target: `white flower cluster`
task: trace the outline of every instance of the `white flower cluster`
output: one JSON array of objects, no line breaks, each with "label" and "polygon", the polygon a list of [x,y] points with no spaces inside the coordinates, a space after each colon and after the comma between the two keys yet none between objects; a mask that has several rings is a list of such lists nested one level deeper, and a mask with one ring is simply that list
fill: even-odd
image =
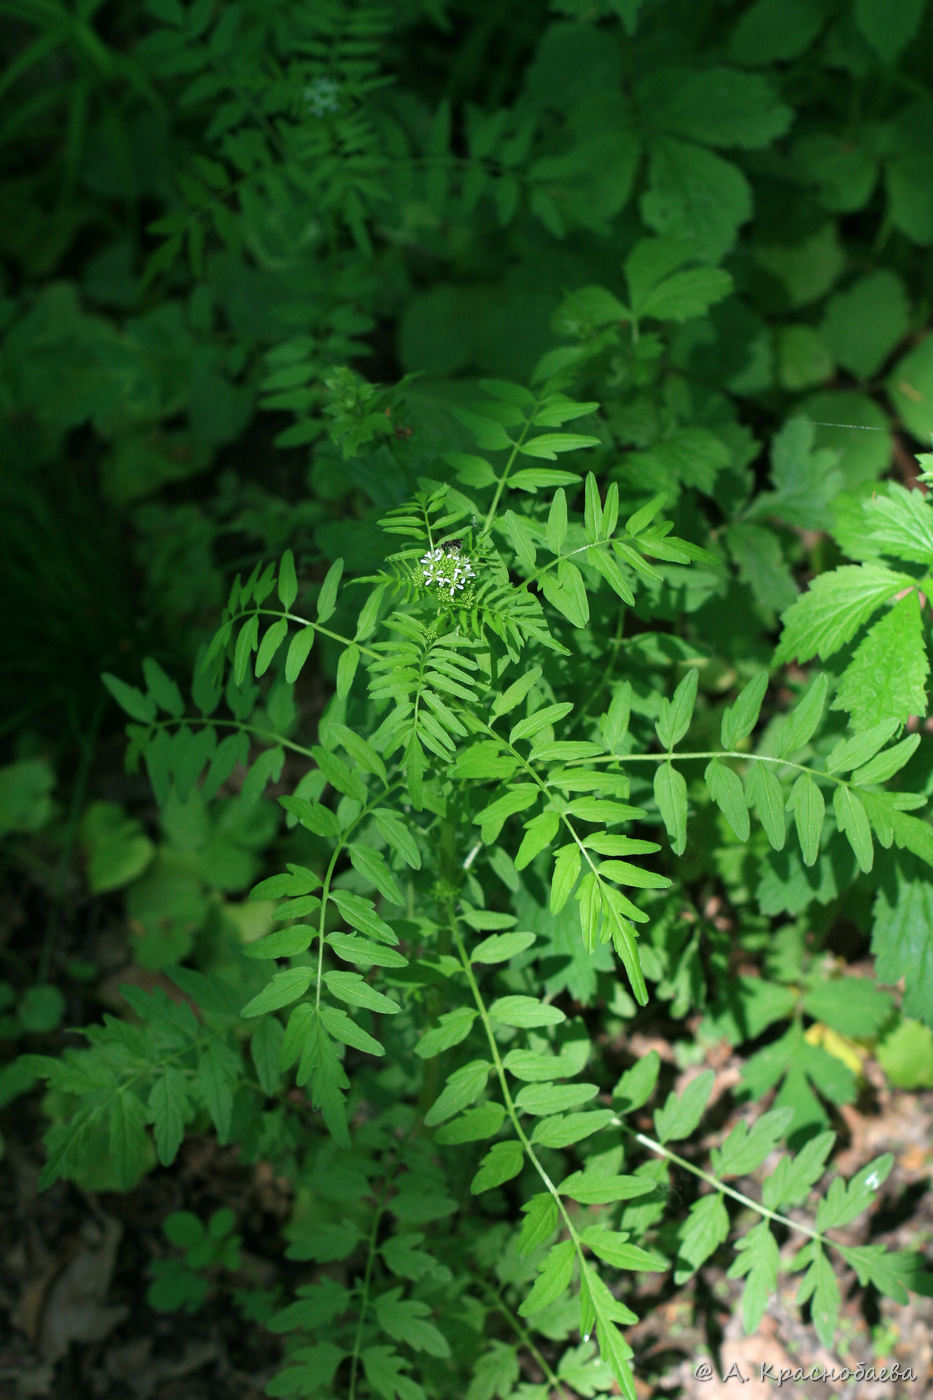
[{"label": "white flower cluster", "polygon": [[317,76],[304,90],[304,98],[312,115],[318,117],[338,111],[340,107],[339,90],[339,83],[333,78],[326,76]]},{"label": "white flower cluster", "polygon": [[475,572],[468,558],[455,552],[449,553],[439,547],[427,552],[421,559],[423,570],[423,580],[426,587],[435,584],[448,590],[451,598],[457,590],[463,590],[466,580],[475,577]]}]

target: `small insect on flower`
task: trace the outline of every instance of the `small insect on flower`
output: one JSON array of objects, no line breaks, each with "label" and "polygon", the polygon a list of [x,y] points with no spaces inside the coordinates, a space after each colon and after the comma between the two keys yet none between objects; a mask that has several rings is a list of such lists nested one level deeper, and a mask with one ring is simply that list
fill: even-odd
[{"label": "small insect on flower", "polygon": [[444,548],[449,555],[459,555],[462,548],[462,539],[454,539],[446,542]]}]

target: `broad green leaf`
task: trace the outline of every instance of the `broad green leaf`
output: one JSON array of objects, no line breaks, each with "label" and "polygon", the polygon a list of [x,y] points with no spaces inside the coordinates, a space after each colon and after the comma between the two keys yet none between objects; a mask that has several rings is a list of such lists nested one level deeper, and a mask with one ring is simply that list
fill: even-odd
[{"label": "broad green leaf", "polygon": [[851,781],[860,786],[886,782],[898,772],[909,760],[920,743],[920,735],[915,732],[890,748],[879,753],[852,774]]},{"label": "broad green leaf", "polygon": [[910,319],[910,305],[902,280],[890,269],[878,269],[861,278],[843,292],[838,292],[829,299],[820,331],[836,362],[862,381],[868,380],[878,372],[908,330]]},{"label": "broad green leaf", "polygon": [[196,1082],[203,1096],[205,1104],[217,1131],[219,1140],[223,1143],[228,1140],[232,1121],[233,1101],[232,1085],[234,1081],[234,1065],[230,1062],[235,1059],[227,1047],[215,1040],[209,1043],[199,1058]]},{"label": "broad green leaf", "polygon": [[560,487],[554,495],[548,516],[546,533],[549,546],[555,554],[559,555],[567,535],[567,507],[565,491]]},{"label": "broad green leaf", "polygon": [[812,737],[819,723],[823,710],[828,689],[828,677],[821,672],[815,676],[807,690],[788,717],[780,736],[780,754],[784,756],[804,747]]},{"label": "broad green leaf", "polygon": [[806,1246],[802,1254],[809,1253],[811,1264],[797,1292],[798,1305],[810,1300],[812,1321],[820,1342],[827,1348],[833,1345],[841,1307],[841,1296],[835,1270],[818,1243],[814,1242]]},{"label": "broad green leaf", "polygon": [[404,904],[404,897],[395,877],[382,856],[370,847],[357,842],[350,842],[348,849],[350,860],[355,869],[370,883],[374,886],[383,897],[400,906]]},{"label": "broad green leaf", "polygon": [[575,1248],[573,1240],[564,1240],[552,1246],[531,1290],[519,1308],[519,1316],[528,1317],[542,1310],[562,1295],[569,1286],[572,1277],[575,1255]]},{"label": "broad green leaf", "polygon": [[377,1296],[373,1302],[374,1311],[381,1329],[392,1338],[435,1357],[447,1357],[450,1353],[449,1344],[440,1330],[427,1320],[431,1310],[430,1305],[422,1300],[402,1298],[402,1288],[396,1287]]},{"label": "broad green leaf", "polygon": [[711,1159],[713,1173],[719,1178],[748,1175],[759,1167],[791,1126],[794,1116],[791,1108],[777,1108],[765,1113],[750,1128],[746,1122],[740,1121],[732,1130],[720,1148],[712,1148]]},{"label": "broad green leaf", "polygon": [[797,778],[788,797],[787,806],[793,813],[803,859],[806,866],[813,866],[818,856],[825,812],[825,802],[821,791],[808,773],[802,773]]},{"label": "broad green leaf", "polygon": [[152,722],[156,716],[156,704],[153,698],[144,694],[137,688],[130,685],[108,672],[104,672],[101,676],[104,685],[119,705],[132,719],[145,724]]},{"label": "broad green leaf", "polygon": [[737,838],[743,842],[748,840],[750,829],[749,819],[744,789],[740,778],[734,770],[717,759],[711,759],[705,771],[704,778],[712,798],[722,812]]},{"label": "broad green leaf", "polygon": [[328,971],[324,973],[324,980],[332,994],[345,1003],[374,1011],[383,1014],[397,1014],[401,1009],[398,1004],[366,983],[359,973]]},{"label": "broad green leaf", "polygon": [[147,1111],[141,1100],[131,1091],[121,1090],[111,1101],[108,1118],[108,1159],[120,1189],[127,1190],[134,1186],[151,1159],[148,1138],[146,1131]]},{"label": "broad green leaf", "polygon": [[475,1060],[455,1070],[448,1078],[444,1088],[427,1113],[424,1120],[426,1126],[430,1127],[443,1122],[471,1104],[478,1097],[485,1087],[492,1066],[488,1061]]},{"label": "broad green leaf", "polygon": [[514,682],[500,695],[494,700],[490,713],[490,717],[493,721],[514,709],[529,693],[541,678],[542,672],[540,666],[532,666],[521,677]]},{"label": "broad green leaf", "polygon": [[559,913],[564,906],[574,887],[579,876],[581,861],[580,850],[576,843],[572,842],[559,848],[555,854],[554,867],[550,889],[549,910],[552,915]]},{"label": "broad green leaf", "polygon": [[514,857],[514,865],[517,870],[523,870],[543,850],[550,845],[560,826],[560,815],[554,810],[545,810],[524,824],[524,836]]},{"label": "broad green leaf", "polygon": [[314,929],[308,924],[296,924],[275,931],[244,947],[243,952],[246,957],[257,959],[270,959],[295,956],[307,950],[316,934]]},{"label": "broad green leaf", "polygon": [[348,1353],[342,1348],[329,1341],[321,1341],[301,1349],[301,1361],[296,1365],[290,1365],[272,1377],[265,1387],[265,1393],[271,1397],[303,1396],[319,1392],[321,1387],[329,1386],[338,1366]]},{"label": "broad green leaf", "polygon": [[583,1046],[584,1052],[582,1059],[577,1056],[572,1042],[557,1055],[524,1049],[512,1049],[505,1055],[503,1063],[510,1074],[524,1082],[538,1082],[571,1077],[579,1073],[586,1061],[587,1044]]},{"label": "broad green leaf", "polygon": [[514,931],[490,936],[474,947],[470,953],[470,962],[475,963],[487,963],[491,964],[506,961],[524,951],[534,943],[536,936],[533,932],[524,932]]},{"label": "broad green leaf", "polygon": [[243,625],[240,629],[234,651],[233,674],[235,686],[242,686],[245,679],[249,663],[249,659],[258,642],[258,631],[259,621],[258,614],[253,614]]},{"label": "broad green leaf", "polygon": [[929,673],[929,661],[923,639],[923,625],[917,592],[913,590],[895,603],[871,628],[856,649],[839,685],[833,707],[848,710],[853,728],[863,728],[888,720],[901,724],[911,715],[925,715],[927,706],[926,683]]},{"label": "broad green leaf", "polygon": [[374,966],[383,967],[404,967],[408,965],[408,959],[395,948],[360,937],[358,935],[336,932],[326,935],[326,943],[340,958],[365,968]]},{"label": "broad green leaf", "polygon": [[779,1160],[772,1174],[764,1179],[762,1191],[763,1203],[770,1209],[778,1209],[784,1206],[799,1205],[806,1199],[812,1187],[821,1177],[825,1170],[825,1160],[835,1143],[835,1133],[824,1132],[808,1140],[798,1153],[792,1157],[784,1156]]},{"label": "broad green leaf", "polygon": [[148,691],[159,707],[179,719],[184,713],[184,704],[181,693],[177,685],[153,658],[145,657],[141,663]]},{"label": "broad green leaf", "polygon": [[317,835],[332,839],[338,837],[341,831],[339,819],[334,811],[320,803],[314,803],[302,798],[287,795],[279,798],[280,805],[303,826]]},{"label": "broad green leaf", "polygon": [[524,1150],[517,1140],[512,1139],[507,1141],[494,1144],[484,1157],[470,1184],[470,1193],[475,1195],[494,1188],[519,1175],[524,1165]]},{"label": "broad green leaf", "polygon": [[550,460],[554,460],[558,454],[599,445],[599,439],[595,437],[566,433],[549,433],[525,440],[518,449],[523,455]]},{"label": "broad green leaf", "polygon": [[671,841],[671,846],[676,855],[682,854],[686,845],[687,811],[687,792],[685,778],[669,761],[657,767],[654,779],[654,795],[663,821]]},{"label": "broad green leaf", "polygon": [[669,1266],[662,1256],[628,1242],[627,1236],[607,1229],[600,1225],[590,1225],[582,1233],[582,1239],[589,1249],[605,1262],[620,1270],[643,1271],[665,1271]]},{"label": "broad green leaf", "polygon": [[[537,409],[533,420],[534,426],[559,427],[565,422],[596,412],[600,407],[599,401],[575,402],[560,394],[549,395]],[[614,298],[609,297],[612,304],[608,308],[608,320],[618,319],[625,314],[625,308]]]},{"label": "broad green leaf", "polygon": [[599,537],[603,511],[597,482],[593,473],[589,472],[586,477],[585,485],[584,527],[588,541],[596,541]]},{"label": "broad green leaf", "polygon": [[438,1025],[431,1028],[422,1035],[414,1047],[416,1055],[424,1059],[429,1059],[458,1044],[466,1038],[470,1031],[478,1013],[473,1008],[463,1006],[441,1014]]},{"label": "broad green leaf", "polygon": [[152,1122],[158,1158],[161,1165],[168,1166],[173,1162],[183,1139],[189,1100],[185,1076],[174,1066],[168,1065],[154,1081],[148,1100],[149,1117]]},{"label": "broad green leaf", "polygon": [[624,1340],[618,1328],[611,1319],[600,1317],[596,1324],[597,1339],[601,1358],[608,1364],[624,1400],[636,1400],[637,1394],[629,1358],[633,1355],[632,1350]]},{"label": "broad green leaf", "polygon": [[576,1082],[565,1084],[556,1084],[551,1081],[527,1084],[515,1097],[515,1103],[520,1112],[540,1117],[563,1112],[577,1108],[599,1093],[596,1084]]},{"label": "broad green leaf", "polygon": [[314,971],[310,967],[286,969],[276,973],[266,987],[243,1007],[240,1014],[246,1018],[262,1015],[294,1002],[306,992],[314,976]]},{"label": "broad green leaf", "polygon": [[776,1292],[779,1261],[779,1250],[766,1220],[755,1226],[736,1242],[737,1256],[726,1275],[731,1278],[746,1277],[746,1282],[742,1300],[742,1316],[745,1335],[751,1335],[756,1332],[764,1314]]},{"label": "broad green leaf", "polygon": [[915,36],[923,18],[925,6],[923,0],[904,0],[893,10],[881,0],[855,0],[854,17],[859,29],[885,64],[890,64]]},{"label": "broad green leaf", "polygon": [[618,1108],[620,1113],[629,1113],[639,1108],[647,1101],[654,1089],[660,1069],[660,1058],[656,1050],[651,1050],[622,1075],[613,1092],[613,1098],[618,1101]]},{"label": "broad green leaf", "polygon": [[333,888],[330,892],[330,897],[350,924],[361,932],[372,938],[394,945],[398,943],[398,937],[389,924],[377,914],[373,902],[349,891]]},{"label": "broad green leaf", "polygon": [[486,1139],[497,1136],[505,1120],[505,1109],[501,1104],[493,1101],[486,1101],[466,1111],[437,1129],[434,1135],[434,1142],[443,1145],[458,1144]]},{"label": "broad green leaf", "polygon": [[698,673],[696,669],[690,669],[678,685],[671,700],[662,698],[660,716],[656,723],[656,729],[659,740],[664,748],[670,750],[683,738],[689,727],[696,701],[698,682]]},{"label": "broad green leaf", "polygon": [[505,1025],[520,1028],[530,1028],[560,1023],[566,1019],[565,1013],[555,1006],[546,1004],[532,997],[521,995],[509,995],[495,1000],[488,1008],[490,1016]]},{"label": "broad green leaf", "polygon": [[876,551],[928,567],[933,563],[933,512],[923,491],[915,490],[909,491],[897,482],[887,482],[884,495],[878,491],[862,504],[862,512],[871,544]]},{"label": "broad green leaf", "polygon": [[757,722],[768,683],[768,676],[766,672],[760,672],[743,688],[734,704],[723,713],[721,724],[721,742],[724,749],[733,751],[737,744],[752,732]]},{"label": "broad green leaf", "polygon": [[403,823],[396,814],[386,809],[374,809],[373,817],[380,832],[391,847],[412,869],[420,869],[422,864],[421,853],[416,840],[408,826]]},{"label": "broad green leaf", "polygon": [[897,726],[896,720],[888,719],[848,738],[841,739],[831,751],[826,760],[826,772],[831,773],[844,772],[861,767],[868,763],[891,737]]},{"label": "broad green leaf", "polygon": [[587,551],[586,559],[607,582],[616,594],[629,606],[635,606],[635,596],[625,575],[611,553],[602,548],[595,548]]},{"label": "broad green leaf", "polygon": [[655,1185],[647,1178],[631,1175],[603,1175],[595,1171],[579,1171],[572,1174],[558,1184],[559,1192],[582,1204],[605,1204],[634,1198],[651,1192]]},{"label": "broad green leaf", "polygon": [[571,1112],[542,1118],[536,1124],[531,1136],[532,1144],[558,1149],[569,1147],[601,1131],[612,1123],[614,1116],[610,1109],[579,1112]]},{"label": "broad green leaf", "polygon": [[240,802],[243,810],[250,808],[258,801],[270,781],[277,781],[283,768],[285,754],[281,745],[266,750],[257,757],[250,768],[240,790]]},{"label": "broad green leaf", "polygon": [[857,565],[845,565],[817,576],[808,589],[782,616],[783,631],[781,641],[775,653],[775,660],[782,663],[796,659],[802,663],[817,655],[824,661],[848,642],[879,608],[902,588],[911,586],[913,580],[906,575],[895,573],[882,565],[870,562]]},{"label": "broad green leaf", "polygon": [[869,1162],[846,1183],[839,1177],[834,1177],[826,1194],[817,1207],[816,1228],[820,1231],[838,1228],[849,1224],[873,1205],[879,1190],[889,1174],[894,1163],[893,1155],[888,1152]]},{"label": "broad green leaf", "polygon": [[597,868],[600,879],[609,880],[624,886],[645,889],[668,889],[673,882],[668,877],[656,872],[648,870],[624,860],[610,859],[601,862]]},{"label": "broad green leaf", "polygon": [[531,739],[544,728],[555,724],[571,712],[573,708],[572,702],[561,702],[546,706],[516,723],[512,728],[509,735],[509,744],[513,745],[523,739]]},{"label": "broad green leaf", "polygon": [[788,129],[794,118],[791,108],[780,102],[769,81],[764,76],[719,66],[694,73],[685,80],[670,86],[653,118],[659,129],[710,145],[753,149],[768,145]]},{"label": "broad green leaf", "polygon": [[534,1195],[522,1205],[521,1210],[525,1216],[517,1245],[517,1251],[520,1257],[524,1257],[549,1239],[553,1234],[559,1223],[559,1214],[557,1202],[549,1190]]},{"label": "broad green leaf", "polygon": [[503,450],[512,447],[512,441],[502,425],[492,418],[457,406],[453,411],[456,417],[469,429],[477,446],[487,450]]},{"label": "broad green leaf", "polygon": [[858,796],[846,785],[838,784],[834,793],[834,809],[838,828],[845,834],[856,857],[860,869],[865,873],[871,870],[873,863],[873,847],[870,824],[863,804]]},{"label": "broad green leaf", "polygon": [[360,1051],[378,1056],[385,1055],[385,1047],[374,1037],[364,1030],[356,1023],[343,1010],[327,1006],[321,1006],[320,1015],[325,1028],[332,1037]]},{"label": "broad green leaf", "polygon": [[281,559],[278,578],[278,595],[281,603],[286,612],[290,610],[297,596],[298,589],[293,552],[288,548],[283,554]]},{"label": "broad green leaf", "polygon": [[382,600],[385,590],[384,586],[377,586],[369,595],[359,614],[354,635],[355,641],[364,641],[371,635],[376,625]]},{"label": "broad green leaf", "polygon": [[358,666],[361,654],[360,649],[354,642],[344,648],[338,660],[336,671],[336,692],[339,700],[345,700],[349,694]]},{"label": "broad green leaf", "polygon": [[717,1191],[697,1199],[691,1207],[686,1220],[679,1230],[679,1248],[675,1267],[674,1282],[679,1285],[685,1282],[709,1258],[729,1234],[729,1217],[721,1196]]},{"label": "broad green leaf", "polygon": [[729,296],[733,288],[733,278],[720,268],[703,267],[682,270],[664,279],[632,307],[638,318],[649,317],[660,320],[682,322],[703,315],[711,305]]},{"label": "broad green leaf", "polygon": [[781,784],[768,762],[757,761],[751,764],[745,780],[747,803],[754,807],[772,848],[779,850],[783,848],[786,837],[784,813],[785,801]]},{"label": "broad green leaf", "polygon": [[713,1086],[715,1076],[712,1070],[705,1070],[692,1080],[679,1096],[671,1092],[661,1109],[655,1110],[654,1121],[657,1136],[662,1143],[684,1139],[694,1131],[701,1118]]},{"label": "broad green leaf", "polygon": [[734,245],[741,225],[751,217],[753,206],[752,191],[747,179],[737,165],[697,145],[694,141],[659,135],[653,139],[649,155],[648,186],[640,201],[641,216],[647,226],[662,236],[691,242],[698,256],[710,263],[717,261]]},{"label": "broad green leaf", "polygon": [[266,630],[256,654],[255,670],[256,676],[263,676],[272,664],[272,659],[283,642],[290,625],[282,616]]},{"label": "broad green leaf", "polygon": [[539,581],[541,590],[547,600],[551,604],[577,628],[585,627],[589,619],[589,606],[582,575],[576,565],[562,558],[558,563],[556,575],[550,571],[540,574]]},{"label": "broad green leaf", "polygon": [[803,1000],[804,1010],[811,1016],[843,1034],[855,1038],[876,1039],[892,1016],[895,1007],[891,996],[870,979],[857,977],[835,977],[814,984],[807,992]]},{"label": "broad green leaf", "polygon": [[280,1057],[284,1036],[284,1028],[279,1020],[272,1015],[261,1019],[256,1025],[250,1038],[250,1053],[262,1089],[268,1096],[273,1097],[278,1089],[280,1076]]},{"label": "broad green leaf", "polygon": [[312,625],[307,625],[293,637],[288,649],[284,671],[286,681],[291,684],[297,679],[308,657],[314,642],[316,628]]},{"label": "broad green leaf", "polygon": [[316,614],[321,623],[326,622],[334,612],[338,590],[343,571],[344,563],[343,558],[337,558],[330,567],[321,586],[316,603]]},{"label": "broad green leaf", "polygon": [[[870,1283],[880,1292],[901,1304],[909,1303],[908,1288],[917,1286],[915,1270],[919,1261],[919,1255],[907,1252],[888,1250],[880,1243],[860,1246],[838,1246],[841,1254],[856,1273],[860,1284],[864,1287]],[[928,1287],[930,1281],[928,1273],[925,1280]]]}]

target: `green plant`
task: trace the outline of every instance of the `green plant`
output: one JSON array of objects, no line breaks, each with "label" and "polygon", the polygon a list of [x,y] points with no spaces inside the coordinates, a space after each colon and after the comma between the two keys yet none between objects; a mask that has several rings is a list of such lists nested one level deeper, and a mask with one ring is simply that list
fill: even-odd
[{"label": "green plant", "polygon": [[[593,958],[597,999],[617,957],[630,988],[619,1006],[626,1019],[649,1000],[637,932],[682,907],[680,866],[630,827],[660,824],[674,856],[687,856],[690,822],[704,821],[723,865],[752,851],[751,812],[771,852],[772,912],[797,914],[769,955],[772,981],[745,979],[707,992],[747,1040],[793,1009],[801,993],[779,987],[788,954],[801,935],[800,911],[830,896],[850,853],[867,880],[882,855],[878,901],[930,854],[928,826],[911,813],[925,798],[883,786],[916,755],[918,734],[890,743],[917,704],[905,653],[924,675],[928,660],[915,631],[900,641],[880,723],[860,703],[864,664],[858,647],[834,679],[820,671],[790,710],[775,709],[754,748],[768,675],[757,671],[724,708],[701,652],[662,663],[682,675],[669,699],[648,694],[617,648],[607,670],[594,621],[689,564],[718,569],[718,559],[672,534],[658,496],[642,504],[567,468],[532,465],[600,442],[562,426],[596,411],[555,389],[486,382],[488,398],[464,416],[485,456],[453,463],[477,482],[473,495],[433,482],[382,522],[402,542],[353,608],[338,559],[318,589],[312,614],[295,611],[300,589],[292,555],[234,584],[225,619],[195,678],[193,714],[168,676],[150,662],[145,692],[108,677],[163,802],[189,798],[205,770],[212,791],[260,743],[240,798],[255,802],[292,752],[308,767],[281,805],[301,838],[300,858],[253,889],[281,926],[244,946],[245,959],[214,974],[176,968],[170,974],[192,1004],[125,990],[140,1025],[113,1023],[60,1062],[30,1061],[60,1091],[83,1095],[73,1114],[51,1130],[47,1180],[73,1171],[106,1121],[112,1157],[130,1182],[144,1165],[151,1122],[160,1161],[171,1163],[187,1125],[209,1115],[220,1137],[307,1174],[289,1233],[291,1258],[345,1262],[350,1283],[321,1280],[272,1322],[295,1332],[295,1361],[269,1393],[314,1393],[345,1365],[348,1383],[420,1394],[396,1341],[426,1355],[421,1385],[442,1390],[477,1342],[469,1337],[493,1301],[461,1313],[464,1274],[453,1271],[457,1222],[469,1218],[470,1252],[522,1338],[525,1317],[597,1337],[603,1365],[633,1395],[622,1325],[636,1316],[606,1283],[619,1270],[672,1268],[683,1283],[730,1234],[730,1197],[762,1217],[737,1243],[747,1327],[757,1325],[778,1272],[774,1221],[807,1237],[795,1259],[820,1337],[830,1344],[840,1299],[828,1250],[838,1251],[864,1281],[902,1298],[918,1277],[918,1259],[834,1243],[828,1232],[867,1210],[892,1163],[889,1155],[824,1188],[812,1228],[785,1217],[822,1180],[832,1143],[804,1074],[834,1103],[847,1097],[824,1049],[788,1049],[786,1089],[751,1129],[740,1123],[703,1169],[669,1148],[695,1131],[714,1083],[707,1070],[656,1108],[652,1135],[630,1119],[654,1093],[660,1062],[649,1055],[613,1085],[567,990],[575,963]],[[784,616],[784,655],[832,654],[898,591],[917,602],[933,552],[932,507],[895,485],[866,502],[848,545],[899,558],[899,570],[869,561],[820,576]],[[318,722],[318,743],[301,744],[293,705],[273,731],[260,700],[295,684],[314,644],[338,646],[335,694]],[[846,1032],[886,1021],[891,1003],[878,988],[811,978],[801,1006]],[[754,1172],[793,1126],[802,1145],[770,1175],[759,1203],[727,1182]],[[672,1164],[713,1185],[679,1223],[668,1215]],[[882,915],[874,931],[890,977],[904,972],[899,938]],[[549,928],[562,925],[575,951],[547,982]],[[282,1096],[282,1075],[293,1070],[310,1097],[310,1119]],[[749,1060],[744,1086],[757,1099],[777,1076],[772,1045],[764,1079]],[[802,863],[784,860],[789,810]],[[867,639],[906,614],[893,602]],[[307,1346],[314,1323],[326,1322],[331,1340]],[[489,1194],[479,1216],[463,1217],[469,1199]],[[671,974],[663,959],[645,964],[661,981]],[[218,714],[224,682],[231,719]],[[567,507],[581,489],[582,519]]]},{"label": "green plant", "polygon": [[169,1312],[180,1310],[195,1312],[201,1307],[207,1295],[209,1286],[208,1271],[235,1270],[239,1267],[239,1250],[242,1238],[231,1233],[235,1222],[233,1212],[226,1208],[220,1208],[212,1213],[206,1225],[190,1211],[176,1211],[168,1215],[163,1223],[163,1231],[170,1244],[184,1251],[183,1258],[161,1259],[153,1263],[152,1280],[147,1295],[148,1302],[158,1311]]}]

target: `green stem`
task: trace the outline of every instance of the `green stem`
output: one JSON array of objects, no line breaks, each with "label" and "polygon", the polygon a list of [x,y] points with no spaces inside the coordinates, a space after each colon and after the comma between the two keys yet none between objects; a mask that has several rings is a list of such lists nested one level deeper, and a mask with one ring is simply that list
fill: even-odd
[{"label": "green stem", "polygon": [[485,1032],[505,1108],[524,1153],[555,1202],[560,1217],[573,1242],[582,1269],[585,1265],[581,1240],[558,1191],[537,1155],[522,1125],[519,1114],[511,1094],[508,1079],[486,1006],[456,922],[456,917],[451,910],[449,921],[454,948],[459,958]]},{"label": "green stem", "polygon": [[537,1347],[530,1333],[520,1320],[505,1303],[500,1293],[485,1280],[480,1280],[480,1284],[492,1305],[503,1317],[540,1368],[549,1387],[561,1394],[566,1394],[564,1386],[546,1359]]},{"label": "green stem", "polygon": [[479,536],[480,539],[489,534],[493,520],[495,519],[499,503],[506,486],[509,474],[513,466],[521,445],[524,441],[532,424],[531,419],[527,419],[517,442],[513,446],[502,476],[498,481],[495,492]]},{"label": "green stem", "polygon": [[711,1185],[718,1192],[728,1196],[763,1216],[792,1230],[802,1233],[826,1246],[831,1246],[833,1242],[817,1231],[769,1208],[724,1183],[710,1173],[674,1153],[653,1139],[632,1128],[621,1119],[615,1117],[612,1122],[657,1156],[663,1157]]}]

